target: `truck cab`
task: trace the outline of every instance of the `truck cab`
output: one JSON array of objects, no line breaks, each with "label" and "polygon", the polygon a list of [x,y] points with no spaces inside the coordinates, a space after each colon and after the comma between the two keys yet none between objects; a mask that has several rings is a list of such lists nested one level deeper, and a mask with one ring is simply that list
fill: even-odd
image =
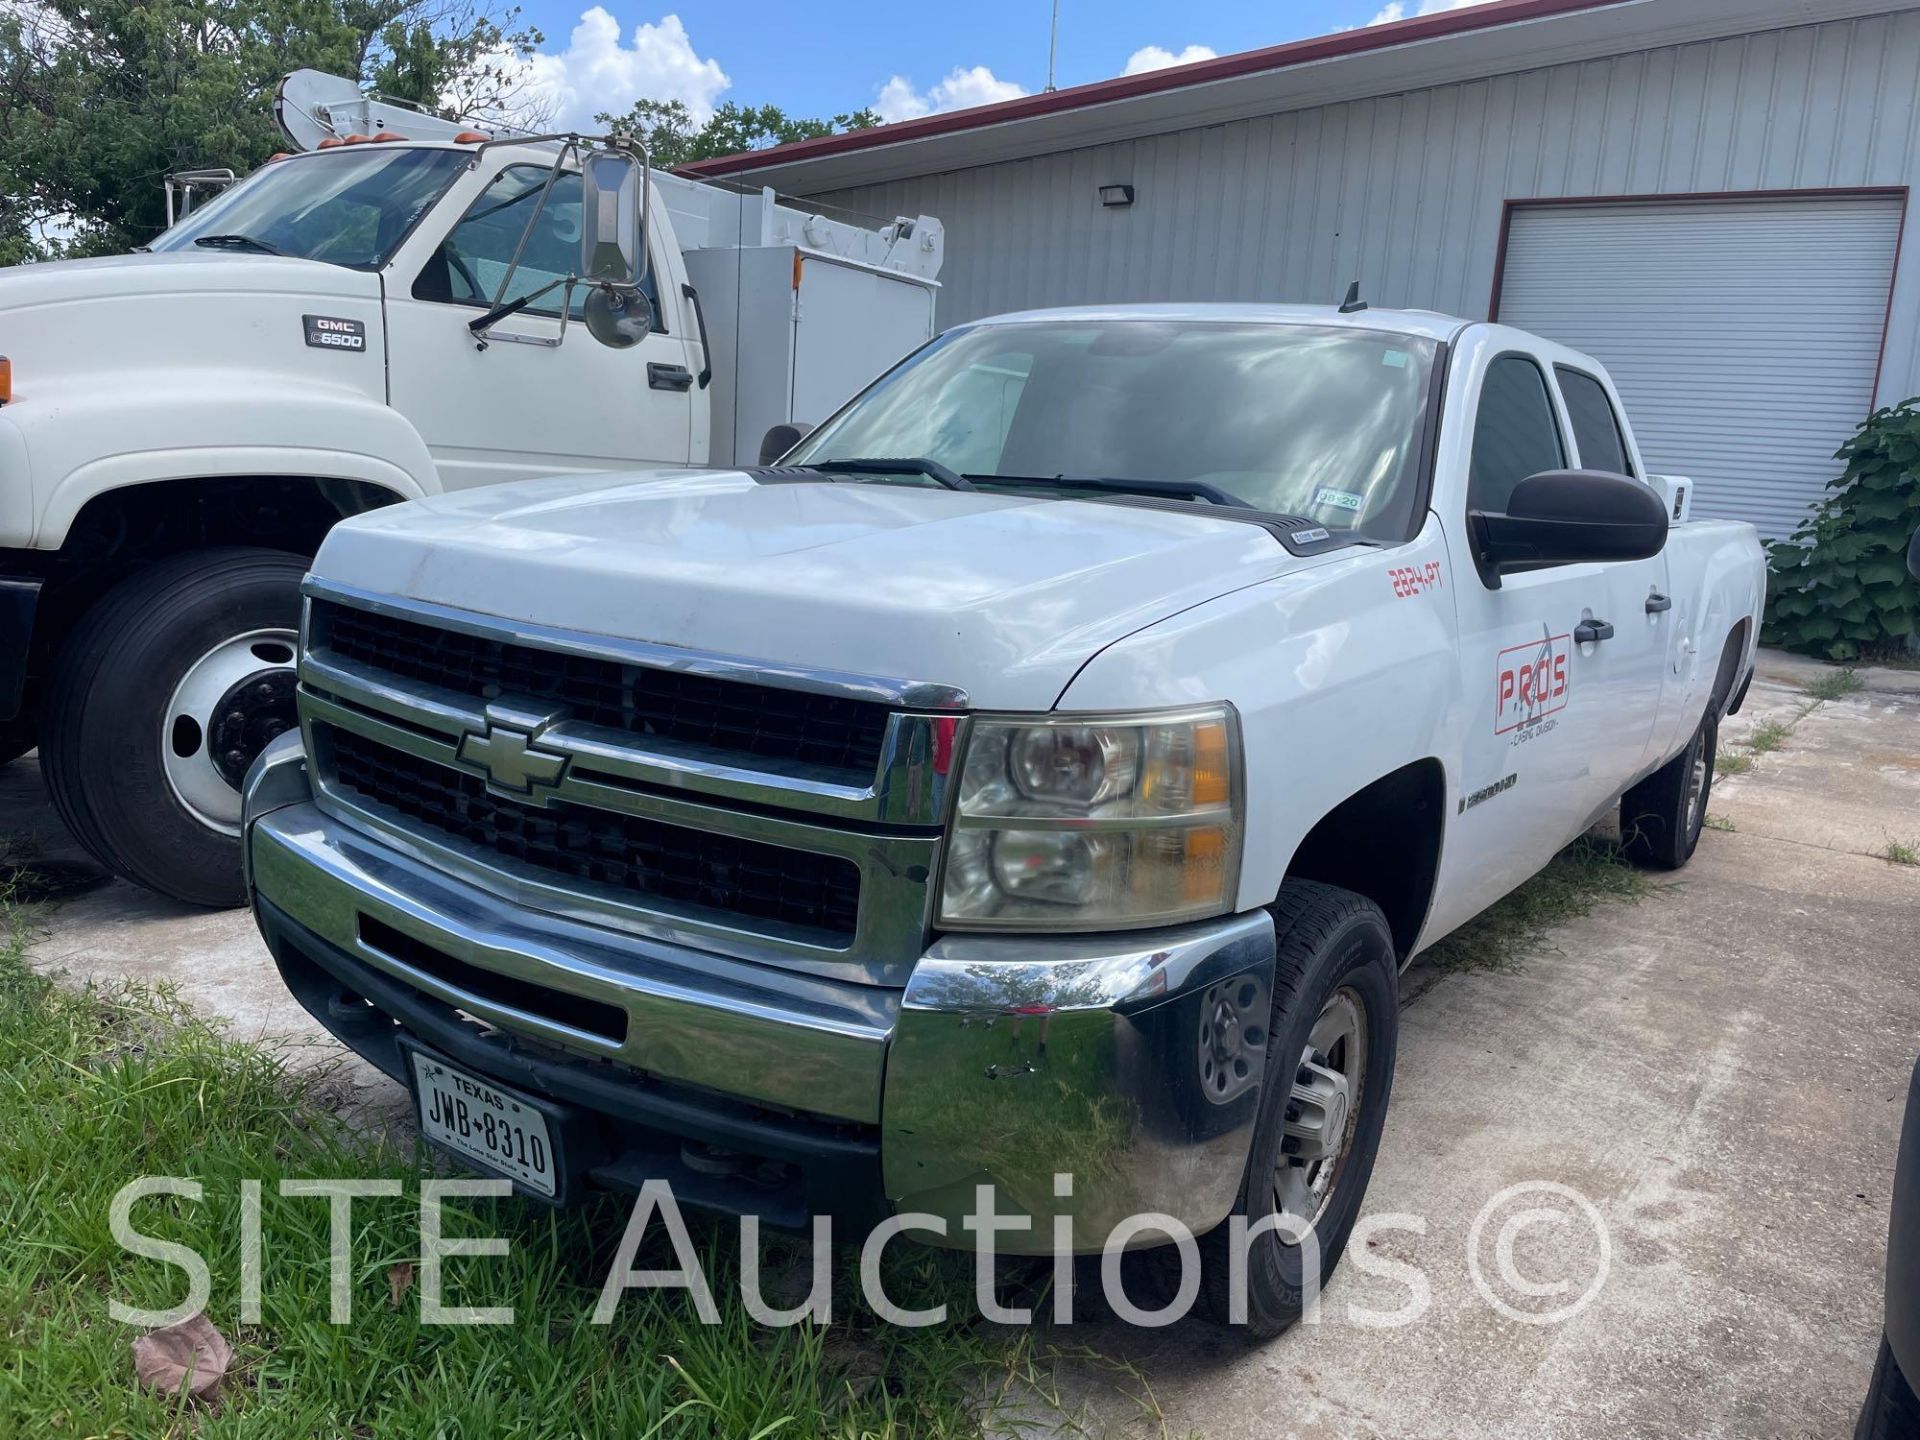
[{"label": "truck cab", "polygon": [[[774,423],[819,419],[931,332],[940,227],[926,216],[875,230],[651,171],[620,137],[491,135],[371,100],[350,83],[301,71],[280,95],[282,125],[298,146],[197,207],[138,254],[22,267],[0,274],[0,346],[11,380],[0,395],[0,764],[37,744],[54,802],[79,841],[115,872],[191,903],[232,904],[240,900],[240,780],[264,743],[291,727],[300,576],[333,522],[383,505],[507,480],[725,460]],[[630,158],[638,173],[617,200],[633,266],[621,284],[596,283],[586,270],[585,172],[597,157]],[[741,303],[748,269],[791,282]]]}]

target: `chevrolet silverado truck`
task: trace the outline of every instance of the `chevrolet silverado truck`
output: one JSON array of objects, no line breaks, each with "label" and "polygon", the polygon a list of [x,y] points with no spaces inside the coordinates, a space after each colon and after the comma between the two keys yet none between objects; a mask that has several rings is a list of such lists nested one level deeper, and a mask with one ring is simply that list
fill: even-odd
[{"label": "chevrolet silverado truck", "polygon": [[1097,1249],[1126,1216],[1169,1215],[1198,1235],[1209,1303],[1223,1311],[1235,1217],[1294,1221],[1251,1228],[1246,1324],[1275,1332],[1339,1256],[1368,1186],[1394,1072],[1400,972],[1411,958],[1538,872],[1566,844],[1617,812],[1628,852],[1658,867],[1682,866],[1701,838],[1719,723],[1749,682],[1764,584],[1762,548],[1749,525],[1690,519],[1687,482],[1649,476],[1611,381],[1595,360],[1517,330],[1423,313],[1241,306],[1148,306],[1025,313],[956,327],[897,366],[771,466],[695,475],[555,478],[391,506],[335,527],[306,579],[297,733],[274,742],[249,774],[244,825],[252,906],[287,986],[342,1041],[414,1089],[424,1134],[467,1162],[549,1202],[664,1177],[681,1200],[798,1225],[811,1215],[932,1217],[954,1244],[983,1184],[1000,1214],[1031,1221],[1003,1250]]},{"label": "chevrolet silverado truck", "polygon": [[[240,782],[267,740],[292,728],[300,580],[326,529],[340,518],[393,502],[506,480],[644,466],[728,464],[777,421],[818,420],[932,335],[941,226],[925,215],[871,227],[652,170],[624,137],[482,132],[366,96],[353,81],[302,70],[283,81],[276,112],[292,150],[191,211],[139,253],[0,271],[0,764],[38,746],[50,795],[72,835],[106,868],[192,904],[241,903]],[[596,165],[616,184],[589,187]]]}]

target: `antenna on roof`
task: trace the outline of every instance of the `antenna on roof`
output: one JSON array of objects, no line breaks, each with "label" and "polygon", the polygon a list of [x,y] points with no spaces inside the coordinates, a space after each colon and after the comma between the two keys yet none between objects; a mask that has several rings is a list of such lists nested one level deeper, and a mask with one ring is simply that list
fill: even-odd
[{"label": "antenna on roof", "polygon": [[1051,22],[1047,76],[1045,91],[1050,93],[1056,90],[1055,71],[1056,66],[1059,10],[1059,0],[1053,0]]},{"label": "antenna on roof", "polygon": [[1356,279],[1350,285],[1343,302],[1339,307],[1339,314],[1350,314],[1365,311],[1369,308],[1367,303],[1360,298],[1360,282]]}]

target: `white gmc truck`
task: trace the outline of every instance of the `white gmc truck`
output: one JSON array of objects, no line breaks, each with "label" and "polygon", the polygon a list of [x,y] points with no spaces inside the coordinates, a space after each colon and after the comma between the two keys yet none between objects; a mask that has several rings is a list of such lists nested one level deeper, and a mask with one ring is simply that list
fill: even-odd
[{"label": "white gmc truck", "polygon": [[1750,526],[1689,520],[1686,482],[1649,477],[1611,382],[1593,359],[1512,329],[1420,313],[1238,306],[1138,307],[1026,313],[955,328],[893,370],[772,466],[706,474],[556,478],[379,509],[334,528],[306,580],[296,734],[271,744],[248,778],[245,846],[257,919],[290,990],[347,1044],[414,1088],[424,1133],[466,1161],[548,1201],[664,1177],[682,1200],[797,1224],[810,1214],[931,1216],[954,1244],[983,1184],[999,1213],[1029,1220],[1001,1248],[1046,1252],[1063,1217],[1076,1250],[1097,1250],[1123,1217],[1158,1211],[1199,1233],[1209,1303],[1225,1305],[1236,1217],[1294,1219],[1252,1232],[1246,1323],[1270,1333],[1299,1314],[1308,1263],[1332,1268],[1367,1189],[1393,1076],[1401,968],[1617,810],[1631,854],[1662,868],[1683,865],[1700,839],[1719,724],[1748,684],[1763,593],[1763,552]]},{"label": "white gmc truck", "polygon": [[[388,503],[511,479],[643,465],[731,464],[778,421],[819,419],[932,335],[942,232],[929,216],[870,227],[654,171],[614,137],[491,135],[366,97],[351,80],[298,71],[283,82],[277,112],[291,152],[191,212],[139,254],[0,271],[0,764],[38,744],[50,792],[69,829],[103,864],[136,882],[198,904],[240,903],[240,780],[267,740],[291,727],[300,577],[331,523]],[[610,165],[607,195],[582,194],[594,163]]]}]

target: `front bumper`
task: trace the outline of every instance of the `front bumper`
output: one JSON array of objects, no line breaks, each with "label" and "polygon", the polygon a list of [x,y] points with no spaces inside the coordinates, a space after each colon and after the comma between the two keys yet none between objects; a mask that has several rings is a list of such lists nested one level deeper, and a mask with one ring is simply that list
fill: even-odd
[{"label": "front bumper", "polygon": [[[971,1244],[960,1220],[977,1209],[976,1186],[990,1185],[996,1214],[1029,1217],[1030,1229],[1000,1232],[1000,1250],[1050,1251],[1054,1216],[1071,1217],[1073,1249],[1098,1250],[1116,1221],[1141,1212],[1168,1214],[1199,1233],[1225,1218],[1238,1193],[1259,1105],[1264,1047],[1249,1043],[1230,1083],[1204,1078],[1210,1017],[1230,992],[1240,1008],[1265,1014],[1275,961],[1272,922],[1264,912],[1165,931],[1088,938],[945,937],[919,958],[904,990],[815,977],[527,910],[452,878],[320,810],[311,800],[296,736],[271,746],[248,779],[245,853],[256,918],[291,991],[338,1038],[398,1079],[404,1077],[403,1031],[499,1082],[577,1107],[584,1115],[585,1170],[595,1182],[623,1188],[665,1177],[683,1201],[796,1226],[815,1213],[868,1222],[889,1211],[928,1213],[947,1223],[947,1243]],[[715,1153],[747,1157],[716,1176]]]}]

